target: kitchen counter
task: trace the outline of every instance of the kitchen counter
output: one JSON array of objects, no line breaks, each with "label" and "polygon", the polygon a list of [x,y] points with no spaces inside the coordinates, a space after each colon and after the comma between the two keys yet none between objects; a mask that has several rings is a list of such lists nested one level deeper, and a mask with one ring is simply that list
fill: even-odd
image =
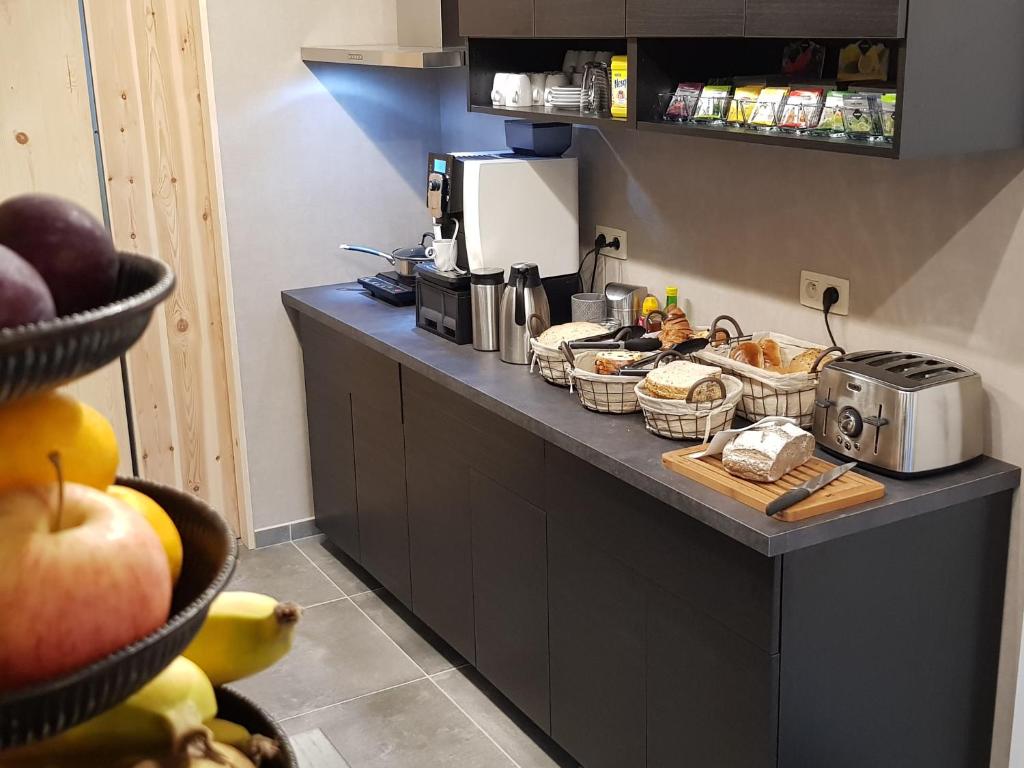
[{"label": "kitchen counter", "polygon": [[796,523],[782,523],[663,467],[661,454],[690,444],[665,440],[646,432],[641,414],[619,416],[598,414],[585,410],[568,390],[548,384],[526,367],[501,363],[497,353],[479,353],[469,345],[459,346],[414,327],[414,308],[396,308],[368,296],[357,284],[338,284],[287,291],[281,295],[285,306],[345,335],[631,485],[763,555],[774,557],[1016,488],[1020,481],[1020,469],[988,456],[950,471],[911,480],[897,480],[858,469],[886,484],[884,499]]}]

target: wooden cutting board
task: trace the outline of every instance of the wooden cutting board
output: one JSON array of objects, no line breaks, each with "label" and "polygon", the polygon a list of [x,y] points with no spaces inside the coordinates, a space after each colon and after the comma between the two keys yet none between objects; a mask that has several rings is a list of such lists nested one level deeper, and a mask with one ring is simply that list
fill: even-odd
[{"label": "wooden cutting board", "polygon": [[[774,483],[757,483],[733,476],[724,467],[719,456],[694,460],[687,457],[704,449],[703,445],[662,454],[662,460],[665,467],[722,493],[765,514],[769,503],[789,490],[828,471],[837,465],[816,457]],[[803,501],[776,515],[775,519],[787,522],[795,522],[826,513],[836,511],[881,498],[885,495],[885,486],[877,481],[851,471]]]}]

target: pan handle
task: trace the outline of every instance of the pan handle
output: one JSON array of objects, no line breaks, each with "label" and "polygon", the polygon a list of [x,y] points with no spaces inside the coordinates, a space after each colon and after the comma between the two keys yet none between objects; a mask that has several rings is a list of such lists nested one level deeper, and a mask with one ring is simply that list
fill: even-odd
[{"label": "pan handle", "polygon": [[363,253],[380,257],[384,259],[393,266],[396,266],[396,261],[393,255],[370,247],[357,245],[345,244],[340,244],[338,249]]}]

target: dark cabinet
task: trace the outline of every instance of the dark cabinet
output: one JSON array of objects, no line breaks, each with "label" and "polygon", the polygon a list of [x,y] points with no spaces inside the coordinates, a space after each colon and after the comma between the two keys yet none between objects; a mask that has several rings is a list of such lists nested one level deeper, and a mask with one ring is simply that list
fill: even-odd
[{"label": "dark cabinet", "polygon": [[558,526],[549,515],[548,538],[548,591],[550,632],[551,736],[587,768],[619,768],[645,765],[645,588],[640,578],[613,558],[582,543],[579,536]]},{"label": "dark cabinet", "polygon": [[302,344],[314,516],[318,527],[347,554],[358,561],[360,557],[355,471],[355,458],[352,431],[351,383],[348,364],[350,343],[340,334],[303,315],[300,319],[299,332]]},{"label": "dark cabinet", "polygon": [[559,37],[563,38],[582,37],[623,37],[625,33],[626,0],[535,0],[535,36],[540,37]]},{"label": "dark cabinet", "polygon": [[361,563],[390,591],[406,605],[411,605],[406,487],[405,451],[403,430],[400,373],[398,364],[362,345],[352,344],[346,361],[350,370],[359,372],[352,379],[352,435],[354,448],[357,504]]},{"label": "dark cabinet", "polygon": [[464,37],[530,37],[534,35],[534,0],[459,0],[459,24],[460,34]]},{"label": "dark cabinet", "polygon": [[470,494],[472,514],[473,588],[476,641],[476,667],[514,703],[545,731],[549,730],[548,625],[546,527],[544,512],[518,495],[475,471],[470,471]]},{"label": "dark cabinet", "polygon": [[766,653],[682,601],[657,588],[652,588],[649,599],[646,665],[647,761],[648,768],[676,768],[685,754],[685,764],[703,768],[767,768],[776,766],[778,732],[779,656]]},{"label": "dark cabinet", "polygon": [[744,0],[627,0],[626,13],[626,35],[641,37],[743,36],[744,32]]},{"label": "dark cabinet", "polygon": [[860,38],[865,37],[894,38],[903,36],[905,28],[906,0],[746,0],[746,21],[745,32],[746,36],[787,37]]}]

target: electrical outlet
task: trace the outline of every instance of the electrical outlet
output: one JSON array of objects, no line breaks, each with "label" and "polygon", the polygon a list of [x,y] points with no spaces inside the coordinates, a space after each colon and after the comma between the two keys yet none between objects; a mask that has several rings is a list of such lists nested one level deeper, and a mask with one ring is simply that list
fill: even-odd
[{"label": "electrical outlet", "polygon": [[627,234],[625,231],[605,226],[597,225],[595,237],[604,234],[609,244],[616,236],[621,244],[617,250],[610,247],[606,247],[602,249],[602,254],[608,257],[623,260],[627,260]]},{"label": "electrical outlet", "polygon": [[845,316],[849,315],[850,292],[850,284],[849,280],[808,271],[802,271],[800,282],[800,303],[804,306],[821,311],[823,307],[823,295],[829,287],[835,287],[839,292],[839,301],[830,309],[830,314]]}]

